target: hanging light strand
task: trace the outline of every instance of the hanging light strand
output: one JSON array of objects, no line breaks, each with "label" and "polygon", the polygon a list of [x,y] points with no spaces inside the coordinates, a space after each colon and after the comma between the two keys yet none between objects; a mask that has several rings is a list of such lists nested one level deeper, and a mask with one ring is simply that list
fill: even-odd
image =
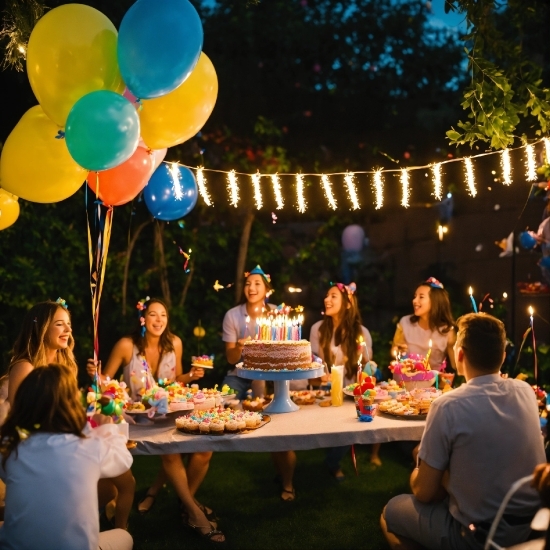
[{"label": "hanging light strand", "polygon": [[207,206],[212,206],[213,204],[210,196],[208,191],[206,187],[206,180],[205,180],[203,167],[199,167],[197,170],[197,182],[199,193]]},{"label": "hanging light strand", "polygon": [[374,181],[375,203],[375,209],[381,209],[383,205],[384,199],[384,185],[382,173],[382,169],[378,169],[374,174]]},{"label": "hanging light strand", "polygon": [[172,178],[173,185],[172,186],[175,200],[182,200],[183,196],[183,191],[181,183],[181,174],[178,163],[174,162],[170,164],[169,170]]},{"label": "hanging light strand", "polygon": [[402,188],[402,197],[401,204],[404,208],[408,208],[410,205],[410,187],[409,174],[407,169],[401,169],[400,180]]},{"label": "hanging light strand", "polygon": [[350,172],[347,172],[344,177],[344,181],[345,181],[348,193],[348,196],[352,204],[352,209],[355,210],[360,209],[360,205],[358,200],[357,191],[354,180],[354,174]]},{"label": "hanging light strand", "polygon": [[546,163],[549,164],[550,164],[550,138],[544,138],[543,140],[545,148]]},{"label": "hanging light strand", "polygon": [[510,153],[508,149],[506,149],[501,152],[501,157],[502,177],[504,185],[512,185],[512,168],[511,164]]},{"label": "hanging light strand", "polygon": [[442,201],[442,190],[441,167],[441,163],[431,164],[430,168],[432,172],[433,192],[432,194],[437,200]]},{"label": "hanging light strand", "polygon": [[332,190],[332,185],[327,175],[323,174],[321,176],[321,180],[325,195],[330,207],[335,211],[337,207],[337,203],[333,195]]},{"label": "hanging light strand", "polygon": [[466,175],[466,181],[468,189],[470,196],[475,197],[477,194],[473,165],[471,158],[467,157],[468,158],[464,158],[465,169]]},{"label": "hanging light strand", "polygon": [[228,188],[230,196],[230,204],[236,208],[238,206],[239,198],[239,189],[238,182],[235,170],[231,170],[227,175],[228,183]]},{"label": "hanging light strand", "polygon": [[526,161],[526,180],[529,182],[537,180],[536,163],[536,159],[535,150],[533,145],[528,145],[525,147]]},{"label": "hanging light strand", "polygon": [[270,176],[272,181],[275,198],[277,205],[276,209],[279,210],[284,207],[284,203],[280,181],[279,176],[276,174]]},{"label": "hanging light strand", "polygon": [[307,203],[304,196],[304,180],[302,174],[296,174],[296,181],[297,203],[297,208],[300,213],[304,213],[307,207]]},{"label": "hanging light strand", "polygon": [[254,192],[254,199],[256,204],[256,208],[259,210],[263,207],[263,202],[261,192],[260,182],[261,176],[259,172],[251,176]]}]

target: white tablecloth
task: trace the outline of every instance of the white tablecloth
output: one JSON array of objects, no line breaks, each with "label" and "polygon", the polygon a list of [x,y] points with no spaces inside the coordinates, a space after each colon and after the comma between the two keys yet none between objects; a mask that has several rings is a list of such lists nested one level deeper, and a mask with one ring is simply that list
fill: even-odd
[{"label": "white tablecloth", "polygon": [[322,408],[317,405],[302,406],[298,412],[271,415],[271,422],[258,429],[242,434],[216,436],[190,435],[176,431],[174,414],[151,425],[130,425],[130,439],[139,443],[132,452],[137,455],[144,454],[157,455],[164,454],[211,451],[222,452],[226,451],[265,452],[292,450],[304,450],[356,444],[366,444],[405,440],[420,441],[425,425],[425,421],[389,417],[382,415],[376,416],[371,423],[361,422],[357,419],[353,402],[346,399],[343,406]]}]

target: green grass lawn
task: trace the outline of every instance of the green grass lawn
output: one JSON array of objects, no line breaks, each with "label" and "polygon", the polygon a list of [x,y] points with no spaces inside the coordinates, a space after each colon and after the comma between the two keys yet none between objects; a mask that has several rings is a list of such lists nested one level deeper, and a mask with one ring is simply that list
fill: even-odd
[{"label": "green grass lawn", "polygon": [[[214,453],[209,472],[197,496],[200,501],[214,509],[220,518],[219,527],[226,536],[228,547],[238,549],[321,549],[333,550],[355,548],[370,550],[386,548],[379,526],[379,518],[382,508],[392,496],[407,491],[411,462],[410,453],[397,443],[382,445],[381,454],[384,466],[373,470],[369,465],[369,446],[356,446],[359,476],[355,476],[350,456],[344,457],[343,468],[347,478],[339,484],[329,475],[324,466],[324,450],[300,451],[295,476],[296,500],[291,503],[281,501],[279,488],[274,481],[274,472],[269,453]],[[130,519],[130,530],[134,538],[136,550],[176,549],[181,548],[190,550],[215,547],[183,526],[176,496],[172,488],[168,485],[161,493],[151,511],[143,517],[134,511]],[[156,475],[160,462],[158,457],[136,456],[134,462],[133,471],[137,482],[136,502],[143,497],[148,485]]]}]

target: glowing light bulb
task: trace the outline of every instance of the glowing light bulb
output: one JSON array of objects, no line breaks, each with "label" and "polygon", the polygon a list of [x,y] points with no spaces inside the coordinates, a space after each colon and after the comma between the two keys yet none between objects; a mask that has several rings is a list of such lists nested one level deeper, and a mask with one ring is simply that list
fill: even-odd
[{"label": "glowing light bulb", "polygon": [[174,197],[178,201],[182,199],[184,195],[183,190],[181,183],[181,173],[177,163],[174,162],[170,164],[169,172],[172,178],[173,185],[172,186]]},{"label": "glowing light bulb", "polygon": [[354,180],[354,174],[349,172],[348,171],[344,177],[348,193],[348,196],[352,204],[352,209],[355,210],[360,209],[360,206],[357,195],[357,192]]},{"label": "glowing light bulb", "polygon": [[473,197],[477,196],[477,191],[475,181],[473,165],[471,158],[464,158],[465,169],[466,173],[466,180],[469,192],[469,194]]},{"label": "glowing light bulb", "polygon": [[263,202],[261,192],[260,182],[261,176],[259,172],[251,176],[253,185],[254,193],[254,199],[258,210],[262,208]]},{"label": "glowing light bulb", "polygon": [[382,174],[382,169],[378,169],[374,174],[374,180],[375,202],[375,209],[379,209],[382,208],[384,200],[383,191],[384,193],[384,184]]},{"label": "glowing light bulb", "polygon": [[526,180],[530,182],[537,180],[536,165],[536,159],[535,150],[533,145],[527,145],[525,149],[526,157]]},{"label": "glowing light bulb", "polygon": [[401,169],[400,179],[402,187],[402,195],[401,204],[404,208],[408,208],[410,205],[409,201],[410,197],[410,189],[409,174],[407,169]]},{"label": "glowing light bulb", "polygon": [[441,165],[442,164],[439,163],[431,165],[433,188],[433,196],[438,200],[442,200],[442,190],[441,169]]},{"label": "glowing light bulb", "polygon": [[227,175],[228,181],[228,188],[230,195],[230,204],[235,207],[237,207],[239,200],[239,190],[238,183],[235,170],[231,170]]},{"label": "glowing light bulb", "polygon": [[204,201],[207,206],[211,206],[213,204],[208,191],[206,187],[206,181],[204,175],[204,170],[202,166],[197,169],[197,184],[199,192]]},{"label": "glowing light bulb", "polygon": [[276,209],[278,210],[284,208],[284,203],[279,176],[276,174],[270,176],[271,177],[275,198],[277,205]]},{"label": "glowing light bulb", "polygon": [[305,213],[307,206],[304,195],[304,182],[302,174],[296,174],[296,181],[297,203],[297,208],[300,213]]},{"label": "glowing light bulb", "polygon": [[333,195],[332,190],[332,185],[327,175],[323,174],[321,177],[322,185],[328,202],[330,207],[335,211],[337,207],[337,203]]}]

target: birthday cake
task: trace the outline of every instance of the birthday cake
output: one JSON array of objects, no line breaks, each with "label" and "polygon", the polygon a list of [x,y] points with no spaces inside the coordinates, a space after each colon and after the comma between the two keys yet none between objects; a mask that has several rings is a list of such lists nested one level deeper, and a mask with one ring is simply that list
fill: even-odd
[{"label": "birthday cake", "polygon": [[245,342],[242,354],[243,364],[242,368],[250,370],[260,370],[275,371],[286,370],[292,371],[299,370],[309,370],[318,368],[318,363],[312,363],[312,355],[310,342],[306,340],[284,340],[280,341],[274,340],[252,340]]},{"label": "birthday cake", "polygon": [[192,356],[192,361],[191,365],[195,367],[208,368],[213,368],[214,360],[214,355],[203,355],[201,356]]}]

